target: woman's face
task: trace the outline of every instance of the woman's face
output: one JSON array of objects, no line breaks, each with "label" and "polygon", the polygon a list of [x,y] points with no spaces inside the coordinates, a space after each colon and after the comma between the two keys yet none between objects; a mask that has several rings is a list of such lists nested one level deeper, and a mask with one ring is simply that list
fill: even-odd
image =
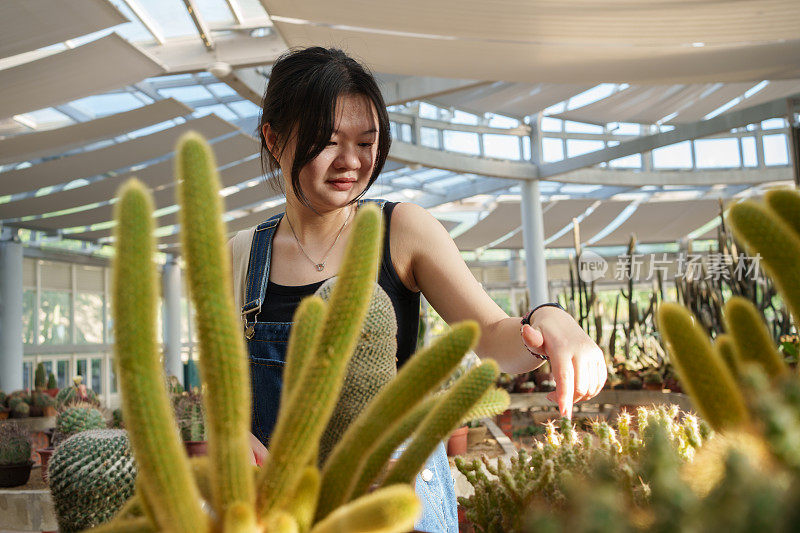
[{"label": "woman's face", "polygon": [[[377,154],[378,130],[378,119],[377,114],[370,100],[362,95],[342,95],[337,101],[334,131],[327,145],[319,155],[301,169],[299,177],[301,189],[312,206],[320,212],[333,210],[345,206],[365,189],[372,174]],[[290,175],[294,155],[295,141],[292,137],[280,155],[279,163],[282,170],[287,200],[297,200],[293,193]],[[268,146],[272,147],[276,137],[269,126],[265,126]]]}]

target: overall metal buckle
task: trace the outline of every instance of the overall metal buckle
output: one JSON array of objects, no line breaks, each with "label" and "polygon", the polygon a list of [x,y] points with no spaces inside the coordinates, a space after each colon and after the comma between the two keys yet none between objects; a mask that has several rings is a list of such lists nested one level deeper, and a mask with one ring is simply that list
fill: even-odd
[{"label": "overall metal buckle", "polygon": [[247,314],[254,311],[254,318],[260,311],[261,307],[259,304],[259,307],[251,311],[247,312],[242,312],[242,317],[244,333],[245,338],[248,340],[252,339],[255,333],[255,329],[253,324],[248,324],[247,319]]}]

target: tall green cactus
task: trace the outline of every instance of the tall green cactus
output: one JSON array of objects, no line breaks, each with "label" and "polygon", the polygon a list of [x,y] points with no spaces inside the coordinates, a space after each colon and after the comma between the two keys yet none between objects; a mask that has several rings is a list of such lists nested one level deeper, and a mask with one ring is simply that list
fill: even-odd
[{"label": "tall green cactus", "polygon": [[196,312],[196,321],[200,343],[200,371],[207,388],[205,402],[207,418],[209,454],[218,466],[213,472],[214,501],[216,509],[225,512],[231,504],[241,502],[252,508],[256,496],[248,459],[250,452],[247,430],[250,424],[251,402],[246,360],[243,356],[244,343],[234,309],[230,285],[218,281],[231,279],[230,260],[225,245],[225,233],[222,218],[222,205],[219,193],[220,185],[213,153],[200,135],[189,133],[181,138],[176,155],[177,192],[181,207],[182,249],[191,268],[187,269],[188,286]]},{"label": "tall green cactus", "polygon": [[145,186],[137,180],[130,180],[121,187],[115,209],[116,226],[115,235],[116,254],[113,266],[112,289],[113,315],[115,319],[115,353],[123,410],[135,456],[140,469],[139,482],[150,500],[158,503],[152,507],[158,526],[169,531],[192,533],[210,531],[210,519],[202,509],[199,492],[190,472],[189,463],[180,440],[165,386],[165,377],[158,351],[155,320],[158,303],[158,283],[153,259],[155,250],[152,200]]},{"label": "tall green cactus", "polygon": [[[314,297],[299,306],[288,352],[287,370],[292,376],[271,442],[270,457],[258,474],[247,463],[250,449],[241,450],[249,428],[249,398],[234,408],[247,384],[246,356],[231,301],[228,262],[222,240],[217,183],[210,151],[197,135],[188,135],[179,142],[178,173],[181,184],[182,224],[189,280],[199,323],[216,321],[220,324],[200,328],[201,368],[208,392],[209,442],[218,442],[206,461],[190,463],[181,449],[156,349],[155,327],[157,286],[153,269],[152,203],[144,187],[135,181],[126,185],[117,204],[117,251],[114,274],[114,304],[119,372],[124,414],[140,471],[138,492],[122,514],[100,531],[206,531],[235,532],[309,531],[316,533],[353,528],[366,532],[411,530],[421,506],[407,483],[382,488],[367,496],[332,507],[325,517],[315,517],[318,498],[323,496],[319,471],[314,466],[320,438],[335,406],[372,292],[381,248],[381,217],[374,205],[359,208],[334,291],[328,304]],[[385,390],[392,388],[417,402],[445,376],[477,338],[477,326],[468,324],[453,329],[434,349],[415,354],[417,372],[429,368],[435,375],[415,384],[399,375]],[[380,394],[349,427],[369,427],[363,419],[370,411],[378,420],[375,442],[399,424],[405,409],[371,410]],[[417,465],[407,456],[404,479],[420,468],[436,443],[416,445]],[[427,422],[440,429],[435,438],[469,412],[469,402],[459,402],[461,412],[447,413],[443,423]],[[487,393],[474,385],[467,387],[476,399]],[[359,448],[357,456],[366,461],[369,450]],[[334,450],[346,449],[347,433]],[[253,498],[248,500],[248,484],[255,485]],[[201,507],[202,497],[210,497],[209,506]],[[436,361],[444,355],[448,364]],[[344,479],[345,487],[355,480]]]}]

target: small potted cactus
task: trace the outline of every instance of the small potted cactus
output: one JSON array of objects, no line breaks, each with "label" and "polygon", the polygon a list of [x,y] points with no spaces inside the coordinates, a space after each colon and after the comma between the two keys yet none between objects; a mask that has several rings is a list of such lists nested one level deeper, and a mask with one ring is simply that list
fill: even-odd
[{"label": "small potted cactus", "polygon": [[47,384],[47,374],[43,363],[39,362],[37,365],[35,370],[34,379],[35,391],[43,391]]},{"label": "small potted cactus", "polygon": [[45,393],[54,398],[55,398],[59,391],[55,375],[51,372],[48,377],[46,388],[44,391]]},{"label": "small potted cactus", "polygon": [[56,408],[61,411],[67,406],[73,403],[80,402],[85,402],[100,407],[101,403],[96,393],[87,387],[83,382],[83,377],[79,375],[73,379],[74,385],[60,390],[56,396]]},{"label": "small potted cactus", "polygon": [[182,440],[189,456],[201,456],[207,454],[207,439],[205,417],[201,394],[197,392],[189,392],[182,395],[175,400],[174,406],[176,417]]},{"label": "small potted cactus", "polygon": [[54,398],[47,394],[42,390],[35,390],[31,396],[31,416],[37,416],[52,417],[56,416],[55,402]]},{"label": "small potted cactus", "polygon": [[33,463],[31,459],[31,438],[27,431],[16,423],[12,422],[0,425],[0,487],[13,487],[25,485],[28,481]]}]

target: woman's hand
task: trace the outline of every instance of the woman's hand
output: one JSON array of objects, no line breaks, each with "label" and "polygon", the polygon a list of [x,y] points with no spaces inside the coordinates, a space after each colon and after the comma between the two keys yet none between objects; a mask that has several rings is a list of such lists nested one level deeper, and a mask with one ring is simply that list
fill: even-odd
[{"label": "woman's hand", "polygon": [[546,355],[550,361],[551,368],[556,384],[556,391],[547,395],[548,399],[557,402],[562,416],[571,418],[573,403],[594,397],[601,391],[607,378],[607,367],[603,352],[568,313],[556,307],[547,306],[536,310],[530,319],[531,325],[524,325],[522,331],[523,341],[532,351]]},{"label": "woman's hand", "polygon": [[260,440],[251,433],[249,433],[249,442],[250,448],[252,452],[251,462],[259,467],[263,465],[264,462],[269,455],[267,448],[260,442]]}]

